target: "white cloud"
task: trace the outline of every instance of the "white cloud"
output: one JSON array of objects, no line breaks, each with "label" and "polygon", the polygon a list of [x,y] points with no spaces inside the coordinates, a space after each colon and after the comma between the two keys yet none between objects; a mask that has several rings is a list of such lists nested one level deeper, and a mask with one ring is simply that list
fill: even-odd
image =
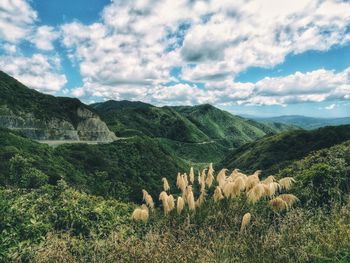
[{"label": "white cloud", "polygon": [[58,39],[59,33],[52,27],[44,25],[40,26],[38,25],[39,21],[38,14],[30,5],[30,1],[26,0],[1,0],[0,5],[0,39],[6,43],[4,45],[17,44],[23,41],[28,41],[35,45],[35,47],[41,50],[53,50],[53,42]]},{"label": "white cloud", "polygon": [[[79,65],[83,81],[81,93],[112,99],[141,99],[160,103],[163,101],[185,103],[205,102],[218,103],[265,104],[284,104],[306,101],[321,101],[339,98],[349,98],[349,83],[346,73],[338,73],[321,69],[306,73],[297,72],[289,76],[277,78],[266,78],[256,83],[235,83],[233,77],[249,67],[271,67],[282,62],[288,54],[297,54],[309,50],[328,50],[334,45],[342,45],[350,41],[350,35],[347,29],[350,24],[350,3],[336,0],[319,1],[315,0],[306,1],[300,0],[287,2],[274,0],[231,1],[227,0],[217,1],[165,0],[161,1],[137,0],[135,1],[116,1],[107,6],[102,13],[100,22],[89,25],[74,22],[61,26],[63,43],[69,51],[69,57]],[[183,68],[178,78],[180,83],[167,87],[166,83],[175,80],[170,71],[174,66]],[[192,84],[181,84],[182,80],[202,83],[204,87]]]},{"label": "white cloud", "polygon": [[35,10],[33,10],[26,0],[0,0],[0,39],[11,42],[15,42],[24,38],[28,36],[32,29],[33,25],[37,18],[37,14]]},{"label": "white cloud", "polygon": [[59,37],[59,33],[55,31],[53,27],[47,26],[41,26],[36,29],[36,30],[35,34],[31,37],[30,36],[30,40],[38,49],[45,50],[52,50],[54,49],[53,42]]},{"label": "white cloud", "polygon": [[336,104],[332,104],[330,105],[325,107],[326,110],[331,110],[335,108],[336,106]]},{"label": "white cloud", "polygon": [[[350,67],[339,73],[329,70],[321,69],[304,73],[297,72],[293,74],[283,77],[265,78],[255,83],[250,82],[246,83],[233,82],[229,80],[213,83],[208,86],[201,88],[195,85],[183,84],[177,84],[173,86],[159,86],[149,90],[148,96],[144,98],[148,101],[160,104],[191,104],[210,103],[218,105],[278,105],[285,106],[288,104],[308,102],[318,102],[350,99]],[[335,106],[330,105],[330,109]]]},{"label": "white cloud", "polygon": [[48,58],[40,54],[35,54],[30,57],[16,56],[0,56],[0,68],[5,72],[9,74],[27,86],[35,89],[42,92],[49,93],[55,93],[63,88],[67,81],[65,75],[59,73],[59,69],[60,61],[58,57]]},{"label": "white cloud", "polygon": [[5,53],[15,53],[17,50],[16,45],[11,44],[7,43],[5,43],[2,47]]},{"label": "white cloud", "polygon": [[71,92],[71,94],[75,97],[80,97],[84,96],[85,92],[83,88],[79,87],[80,88],[74,88]]}]

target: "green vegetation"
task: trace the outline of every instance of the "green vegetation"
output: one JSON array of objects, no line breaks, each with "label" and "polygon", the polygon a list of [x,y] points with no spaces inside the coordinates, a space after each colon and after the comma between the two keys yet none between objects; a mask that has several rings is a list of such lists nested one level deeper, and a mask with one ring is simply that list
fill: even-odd
[{"label": "green vegetation", "polygon": [[179,171],[189,167],[185,162],[168,153],[166,149],[155,140],[145,137],[132,138],[127,140],[120,140],[110,144],[89,145],[85,144],[67,144],[54,148],[39,143],[23,137],[12,131],[0,129],[0,185],[4,186],[8,185],[26,188],[36,188],[48,181],[51,184],[56,184],[59,179],[64,179],[70,185],[80,190],[97,195],[113,197],[125,200],[140,201],[141,196],[139,194],[142,188],[150,188],[157,192],[159,188],[157,183],[162,176],[173,176]]},{"label": "green vegetation", "polygon": [[[350,140],[341,144],[312,153],[300,161],[296,161],[275,176],[278,180],[286,175],[293,176],[297,181],[292,191],[301,199],[290,211],[276,212],[266,205],[266,200],[262,199],[254,204],[247,203],[245,196],[215,202],[212,198],[212,191],[208,191],[207,201],[193,212],[189,212],[186,207],[180,216],[174,211],[165,217],[161,211],[157,209],[150,213],[150,220],[146,223],[130,221],[132,207],[119,202],[95,197],[78,192],[68,187],[61,180],[55,188],[51,186],[28,192],[24,190],[1,190],[0,206],[1,212],[0,228],[5,235],[1,235],[1,249],[0,254],[5,261],[64,262],[151,262],[190,262],[350,262],[350,184],[349,180],[350,154]],[[248,211],[252,216],[244,232],[240,232],[242,217]],[[177,191],[172,188],[172,193],[176,196]]]},{"label": "green vegetation", "polygon": [[294,129],[294,127],[281,124],[266,125],[239,117],[218,109],[208,104],[190,107],[156,107],[152,105],[140,102],[120,101],[108,101],[103,103],[98,103],[91,105],[100,115],[110,128],[118,137],[142,136],[142,135],[158,139],[158,141],[174,155],[179,157],[194,165],[204,163],[221,161],[227,154],[231,148],[235,148],[249,142],[253,141],[266,135]]},{"label": "green vegetation", "polygon": [[265,173],[276,173],[279,169],[283,168],[295,160],[301,159],[311,152],[314,151],[332,146],[350,139],[350,125],[345,125],[343,126],[329,127],[321,128],[317,130],[309,131],[294,131],[266,137],[251,143],[249,143],[231,152],[226,159],[221,162],[218,166],[220,167],[237,168],[251,172],[263,167]]},{"label": "green vegetation", "polygon": [[102,117],[102,118],[116,135],[122,137],[128,137],[134,135],[145,135],[151,137],[161,137],[183,142],[200,142],[210,140],[207,136],[189,121],[170,107],[165,107],[159,108],[151,105],[138,102],[129,102],[123,101],[119,102],[115,101],[109,101],[104,103],[94,104],[92,105]]},{"label": "green vegetation", "polygon": [[69,233],[71,238],[100,238],[107,237],[111,231],[115,231],[122,236],[127,235],[132,229],[125,223],[129,221],[129,215],[133,209],[130,205],[111,199],[105,199],[79,192],[68,187],[64,181],[59,181],[56,187],[46,186],[40,189],[35,190],[5,189],[0,189],[0,262],[26,262],[33,257],[33,249],[40,246],[45,239],[45,236],[52,232],[60,232]]},{"label": "green vegetation", "polygon": [[346,203],[348,200],[348,196],[350,193],[350,141],[343,142],[344,143],[312,153],[300,161],[296,161],[279,172],[276,176],[291,176],[296,179],[297,183],[294,191],[305,205],[312,207],[330,205],[336,203]]},{"label": "green vegetation", "polygon": [[189,107],[173,107],[179,112],[190,120],[212,140],[216,140],[217,141],[225,146],[229,145],[231,147],[238,147],[248,142],[251,142],[266,135],[293,129],[286,125],[281,125],[278,127],[267,126],[238,116],[235,116],[225,111],[220,110],[208,104]]}]

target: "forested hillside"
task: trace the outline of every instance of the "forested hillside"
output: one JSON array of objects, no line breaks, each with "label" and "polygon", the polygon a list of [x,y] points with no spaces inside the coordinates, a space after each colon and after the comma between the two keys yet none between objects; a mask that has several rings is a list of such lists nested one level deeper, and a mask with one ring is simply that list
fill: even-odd
[{"label": "forested hillside", "polygon": [[232,168],[238,167],[245,170],[253,171],[263,166],[266,173],[274,173],[276,172],[293,161],[301,158],[313,151],[332,146],[350,139],[350,125],[346,125],[342,126],[326,127],[311,131],[298,130],[266,137],[245,145],[231,152],[218,166]]}]

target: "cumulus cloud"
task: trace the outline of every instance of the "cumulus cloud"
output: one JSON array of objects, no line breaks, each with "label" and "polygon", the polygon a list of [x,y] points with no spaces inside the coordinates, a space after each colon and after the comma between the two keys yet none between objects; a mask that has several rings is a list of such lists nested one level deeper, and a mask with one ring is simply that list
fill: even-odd
[{"label": "cumulus cloud", "polygon": [[32,29],[33,25],[37,18],[37,14],[35,10],[33,10],[26,0],[2,0],[0,3],[0,39],[11,42],[15,42],[20,40],[28,36]]},{"label": "cumulus cloud", "polygon": [[28,41],[35,45],[38,49],[45,50],[53,50],[53,42],[58,39],[59,33],[52,27],[46,25],[42,26],[38,26],[38,13],[32,8],[27,0],[2,0],[0,3],[0,39],[6,43],[4,44],[17,44],[22,41]]},{"label": "cumulus cloud", "polygon": [[[287,54],[297,54],[309,50],[328,50],[334,45],[342,45],[350,41],[349,27],[350,21],[350,3],[336,0],[320,1],[315,0],[286,2],[274,0],[260,1],[216,1],[212,0],[200,1],[181,0],[173,1],[135,0],[137,1],[115,1],[106,7],[102,13],[100,22],[87,25],[78,22],[68,23],[61,27],[64,46],[68,49],[70,59],[79,66],[83,81],[82,89],[84,93],[111,99],[140,99],[157,102],[196,103],[200,102],[254,104],[276,104],[297,103],[303,101],[322,101],[327,99],[344,98],[349,97],[348,79],[345,73],[338,73],[321,69],[306,73],[297,72],[289,76],[277,78],[266,78],[256,83],[236,83],[233,77],[250,67],[270,67],[283,62]],[[175,79],[170,73],[174,67],[182,68],[177,78],[178,83],[171,86],[165,84]]]},{"label": "cumulus cloud", "polygon": [[54,49],[53,42],[58,39],[59,35],[59,33],[55,31],[56,30],[52,27],[48,26],[41,26],[36,28],[34,35],[30,38],[30,42],[32,42],[38,49],[45,50],[52,50]]},{"label": "cumulus cloud", "polygon": [[[244,83],[234,82],[227,80],[220,82],[213,83],[203,89],[195,85],[183,84],[177,84],[173,86],[163,86],[150,90],[148,101],[152,101],[157,103],[168,102],[172,102],[176,104],[190,104],[211,103],[219,105],[227,105],[231,104],[246,105],[280,105],[284,106],[288,104],[307,102],[320,102],[328,100],[344,100],[349,99],[350,89],[350,67],[339,73],[334,71],[321,69],[304,73],[297,72],[288,76],[271,78],[267,77],[255,83],[250,82]],[[332,104],[329,109],[333,109]]]},{"label": "cumulus cloud", "polygon": [[17,79],[24,84],[39,91],[47,93],[54,93],[58,91],[63,88],[67,81],[65,75],[59,73],[60,59],[57,57],[48,58],[40,54],[35,54],[30,57],[16,56],[0,56],[0,68],[5,72]]},{"label": "cumulus cloud", "polygon": [[[30,1],[24,0],[0,0],[0,51],[3,55],[0,56],[0,68],[4,71],[30,87],[46,93],[54,93],[62,89],[67,82],[66,78],[60,71],[60,58],[56,55],[39,53],[42,51],[50,51],[54,50],[53,42],[59,38],[59,32],[52,27],[44,25],[39,25],[39,18],[37,13],[30,5]],[[26,56],[22,53],[20,43],[31,43],[36,49],[32,55]]]}]

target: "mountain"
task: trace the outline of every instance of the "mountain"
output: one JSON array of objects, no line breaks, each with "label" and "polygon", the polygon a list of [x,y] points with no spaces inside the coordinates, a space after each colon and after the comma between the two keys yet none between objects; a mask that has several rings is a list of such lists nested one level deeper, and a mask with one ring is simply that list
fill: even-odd
[{"label": "mountain", "polygon": [[231,113],[221,110],[209,104],[205,104],[191,107],[187,106],[172,107],[186,117],[193,123],[211,139],[220,142],[225,145],[229,145],[232,147],[237,147],[242,145],[245,143],[250,142],[269,134],[272,134],[287,130],[294,129],[291,127],[283,124],[272,126],[274,125],[266,125],[250,120],[245,119],[239,116],[232,115]]},{"label": "mountain", "polygon": [[180,142],[191,143],[218,143],[227,147],[237,147],[247,142],[251,142],[268,134],[272,134],[293,128],[287,125],[282,124],[276,125],[265,125],[251,120],[247,120],[238,116],[233,115],[208,104],[195,106],[159,107],[139,102],[117,101],[108,101],[103,103],[99,103],[91,105],[112,130],[119,136],[124,137],[141,134],[156,138],[164,138]]},{"label": "mountain", "polygon": [[116,136],[109,130],[107,126],[99,117],[92,108],[83,104],[77,99],[49,96],[28,88],[16,80],[0,70],[0,127],[16,130],[31,138],[41,140],[74,140],[91,141],[110,142],[116,139]]},{"label": "mountain", "polygon": [[338,118],[321,118],[309,117],[297,115],[288,115],[284,116],[281,116],[265,118],[259,117],[251,117],[251,119],[253,119],[262,123],[266,124],[275,122],[290,125],[294,125],[300,127],[304,129],[314,129],[326,126],[330,126],[343,125],[350,124],[350,117]]},{"label": "mountain", "polygon": [[108,101],[103,103],[99,103],[91,105],[100,115],[110,128],[118,136],[123,137],[127,137],[135,135],[145,135],[151,137],[155,137],[166,138],[178,141],[187,142],[195,142],[208,141],[209,137],[200,130],[186,118],[170,107],[156,107],[152,105],[139,102],[121,101]]},{"label": "mountain", "polygon": [[229,168],[239,168],[251,172],[255,170],[262,169],[267,174],[276,172],[293,161],[304,157],[310,152],[329,147],[340,143],[350,139],[350,125],[346,125],[342,126],[331,126],[309,131],[303,130],[299,130],[268,136],[251,143],[246,144],[230,153],[218,166]]}]

